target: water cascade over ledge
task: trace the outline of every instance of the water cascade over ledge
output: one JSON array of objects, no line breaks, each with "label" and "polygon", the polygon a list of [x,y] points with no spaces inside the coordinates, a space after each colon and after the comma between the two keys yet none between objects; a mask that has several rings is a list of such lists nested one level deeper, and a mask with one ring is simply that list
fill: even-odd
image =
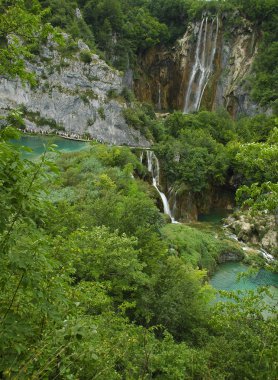
[{"label": "water cascade over ledge", "polygon": [[216,51],[219,28],[219,21],[218,17],[211,19],[208,17],[203,17],[200,26],[197,39],[194,62],[190,75],[188,84],[185,96],[184,113],[194,112],[199,110],[204,92],[209,80],[210,75],[213,70],[213,64]]},{"label": "water cascade over ledge", "polygon": [[[147,152],[146,150],[147,162],[147,167],[149,172],[152,176],[152,183],[155,188],[159,194],[163,203],[164,213],[168,215],[170,218],[172,223],[178,223],[174,218],[172,215],[168,200],[165,194],[159,190],[159,179],[160,171],[159,162],[156,156],[153,151],[148,150]],[[140,159],[142,160],[143,156],[141,155]]]},{"label": "water cascade over ledge", "polygon": [[[226,234],[229,238],[234,240],[241,244],[243,250],[246,251],[255,251],[261,256],[268,262],[274,262],[275,260],[274,256],[272,255],[262,248],[258,249],[250,247],[245,243],[244,242],[239,240],[237,236],[233,233],[230,233],[226,232]],[[228,225],[224,225],[223,228],[225,229],[230,226]]]}]

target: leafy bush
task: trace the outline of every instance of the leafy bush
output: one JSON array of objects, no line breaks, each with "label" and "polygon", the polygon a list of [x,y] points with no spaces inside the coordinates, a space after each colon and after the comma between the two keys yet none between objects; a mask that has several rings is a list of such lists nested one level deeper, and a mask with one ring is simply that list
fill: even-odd
[{"label": "leafy bush", "polygon": [[82,50],[80,53],[80,57],[81,61],[85,63],[86,64],[90,64],[92,60],[91,53],[89,50]]}]

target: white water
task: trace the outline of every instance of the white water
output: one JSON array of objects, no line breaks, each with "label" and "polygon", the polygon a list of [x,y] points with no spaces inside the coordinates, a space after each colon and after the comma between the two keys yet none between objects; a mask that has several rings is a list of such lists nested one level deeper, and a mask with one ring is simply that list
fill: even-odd
[{"label": "white water", "polygon": [[259,251],[264,258],[268,261],[273,261],[275,260],[274,257],[263,249],[261,248]]},{"label": "white water", "polygon": [[[203,17],[199,29],[195,54],[194,64],[191,72],[185,97],[184,113],[198,111],[200,107],[202,98],[210,76],[213,70],[213,64],[216,51],[219,28],[219,19],[217,17],[211,21],[208,17]],[[216,21],[216,28],[215,25],[215,19]]]},{"label": "white water", "polygon": [[[269,253],[263,249],[262,248],[258,249],[255,249],[249,246],[242,241],[240,241],[236,235],[231,233],[226,233],[227,236],[232,239],[235,240],[241,244],[243,250],[246,251],[255,251],[262,255],[265,260],[269,262],[274,261],[275,261],[275,258]],[[229,225],[224,225],[223,228],[225,229],[229,227]]]},{"label": "white water", "polygon": [[147,155],[147,163],[148,171],[151,173],[152,177],[152,183],[153,185],[156,189],[160,196],[163,203],[164,213],[168,215],[171,219],[172,224],[173,223],[178,223],[174,218],[172,215],[168,200],[165,194],[159,190],[159,179],[160,171],[159,162],[153,151],[148,150],[146,153]]},{"label": "white water", "polygon": [[158,87],[158,110],[161,110],[161,86],[159,82]]}]

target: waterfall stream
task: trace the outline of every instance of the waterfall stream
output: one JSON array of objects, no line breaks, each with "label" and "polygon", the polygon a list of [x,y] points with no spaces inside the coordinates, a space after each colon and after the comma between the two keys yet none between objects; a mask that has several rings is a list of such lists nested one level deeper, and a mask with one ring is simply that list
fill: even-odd
[{"label": "waterfall stream", "polygon": [[[174,218],[167,198],[165,194],[159,189],[160,185],[159,181],[160,177],[160,168],[158,159],[153,151],[149,150],[141,151],[140,158],[140,162],[143,163],[145,153],[146,151],[147,164],[147,168],[152,177],[152,184],[155,188],[159,194],[163,204],[164,213],[170,217],[172,223],[179,223]],[[257,249],[252,248],[243,242],[239,241],[236,235],[226,232],[228,237],[235,240],[241,244],[243,250],[246,251],[250,250],[258,252],[261,256],[263,256],[266,261],[271,262],[275,260],[273,256],[261,248]],[[174,190],[173,188],[169,191],[171,195]],[[175,195],[174,208],[175,210],[176,197]],[[229,225],[224,225],[225,230]]]},{"label": "waterfall stream", "polygon": [[[208,17],[203,17],[200,26],[197,39],[197,43],[195,53],[194,65],[193,65],[188,84],[185,97],[184,113],[194,112],[199,110],[204,92],[209,80],[210,74],[212,73],[214,60],[216,51],[219,28],[219,19],[217,17],[210,21]],[[216,27],[215,24],[215,19],[216,21]]]},{"label": "waterfall stream", "polygon": [[[275,261],[275,260],[274,256],[273,256],[262,248],[258,249],[250,247],[245,243],[242,241],[240,241],[236,235],[232,233],[226,232],[226,235],[230,238],[236,241],[241,245],[243,250],[246,251],[255,251],[265,259],[266,261],[271,262]],[[224,225],[223,228],[225,229],[230,226],[228,225]]]},{"label": "waterfall stream", "polygon": [[159,194],[161,198],[163,205],[165,215],[166,213],[170,218],[172,223],[178,223],[174,218],[172,215],[168,200],[165,194],[159,190],[159,179],[160,171],[159,162],[156,156],[153,151],[148,150],[147,152],[146,150],[147,160],[147,167],[150,174],[151,172],[152,178],[152,183],[155,188]]},{"label": "waterfall stream", "polygon": [[159,82],[158,87],[158,104],[157,106],[159,111],[161,111],[161,86]]}]

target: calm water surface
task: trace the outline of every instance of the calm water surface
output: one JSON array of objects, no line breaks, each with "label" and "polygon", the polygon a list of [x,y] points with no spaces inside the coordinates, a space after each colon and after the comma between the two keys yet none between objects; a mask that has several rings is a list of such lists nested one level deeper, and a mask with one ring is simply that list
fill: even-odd
[{"label": "calm water surface", "polygon": [[238,275],[241,273],[247,272],[250,267],[241,263],[236,263],[233,262],[229,263],[225,263],[220,265],[218,270],[213,276],[211,280],[211,285],[215,288],[221,290],[225,290],[229,291],[236,290],[253,290],[260,286],[270,286],[277,287],[278,291],[278,274],[264,269],[260,269],[259,272],[250,276],[242,278],[238,281]]},{"label": "calm water surface", "polygon": [[45,151],[45,147],[52,144],[58,145],[56,149],[62,152],[72,152],[79,151],[89,146],[89,142],[85,142],[66,139],[60,137],[52,136],[29,136],[23,135],[20,139],[11,141],[16,145],[21,146],[25,146],[32,149],[32,152],[23,152],[23,157],[26,158],[33,159],[38,157]]},{"label": "calm water surface", "polygon": [[[257,273],[249,276],[238,279],[238,275],[241,273],[244,273],[248,271],[250,267],[241,263],[236,263],[232,262],[230,263],[225,263],[220,265],[218,270],[212,277],[210,282],[213,287],[218,290],[234,291],[241,290],[255,290],[260,286],[267,286],[272,296],[265,295],[263,298],[266,303],[278,309],[278,273],[274,273],[270,271],[264,269],[260,269]],[[225,300],[225,298],[220,296],[216,296],[216,301]],[[263,314],[267,317],[268,313]]]}]

